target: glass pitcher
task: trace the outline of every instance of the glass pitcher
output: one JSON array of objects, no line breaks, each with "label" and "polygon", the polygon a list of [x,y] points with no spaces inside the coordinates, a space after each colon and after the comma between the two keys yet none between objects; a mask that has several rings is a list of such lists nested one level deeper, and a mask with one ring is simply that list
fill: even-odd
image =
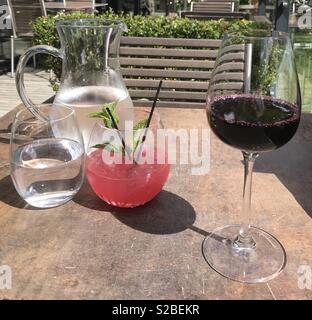
[{"label": "glass pitcher", "polygon": [[117,21],[93,19],[80,19],[78,20],[67,20],[59,21],[55,24],[59,35],[61,44],[61,49],[57,49],[53,47],[45,45],[39,45],[29,48],[21,57],[17,68],[16,77],[16,84],[18,92],[23,103],[33,114],[42,119],[44,116],[40,114],[39,110],[26,95],[23,78],[24,70],[28,60],[35,54],[42,53],[46,53],[63,60],[62,73],[60,86],[54,100],[54,105],[65,105],[74,108],[77,116],[79,126],[84,139],[85,146],[87,145],[92,128],[96,120],[89,117],[89,113],[99,111],[103,104],[118,101],[117,110],[121,119],[127,119],[131,120],[132,116],[129,112],[133,106],[131,99],[120,73],[119,55],[120,39],[123,32],[128,30],[122,22]]}]

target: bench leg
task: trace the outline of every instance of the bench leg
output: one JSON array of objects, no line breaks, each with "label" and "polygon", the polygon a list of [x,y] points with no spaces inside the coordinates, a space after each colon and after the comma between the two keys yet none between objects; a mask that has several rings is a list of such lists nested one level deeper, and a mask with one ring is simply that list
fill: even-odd
[{"label": "bench leg", "polygon": [[35,70],[37,65],[36,60],[36,55],[33,55],[33,66]]},{"label": "bench leg", "polygon": [[10,43],[11,41],[11,76],[13,79],[14,75],[14,59],[15,55],[14,52],[15,54],[14,45],[14,36],[11,36]]}]

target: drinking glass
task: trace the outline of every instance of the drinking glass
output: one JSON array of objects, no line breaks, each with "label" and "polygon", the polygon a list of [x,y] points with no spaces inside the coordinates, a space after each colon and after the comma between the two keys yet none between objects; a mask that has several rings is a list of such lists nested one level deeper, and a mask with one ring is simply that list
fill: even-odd
[{"label": "drinking glass", "polygon": [[109,204],[119,207],[128,208],[136,207],[144,204],[153,199],[162,189],[168,177],[170,168],[168,161],[167,149],[165,143],[158,143],[157,132],[162,126],[158,113],[154,112],[148,131],[144,129],[145,123],[149,116],[150,110],[135,108],[131,108],[132,118],[126,121],[119,121],[118,126],[119,130],[105,126],[102,121],[98,121],[95,125],[89,140],[89,145],[86,160],[86,175],[90,185],[95,193],[103,200]]},{"label": "drinking glass", "polygon": [[74,110],[66,106],[53,105],[37,105],[37,110],[45,121],[37,118],[27,109],[23,109],[16,114],[12,127],[11,142],[11,176],[15,187],[20,196],[29,204],[35,207],[42,208],[48,208],[61,205],[72,199],[74,195],[78,192],[83,182],[84,170],[84,149],[83,140],[77,124]]},{"label": "drinking glass", "polygon": [[259,154],[277,149],[287,143],[294,135],[299,125],[301,110],[301,104],[300,91],[291,42],[287,34],[265,30],[242,31],[242,30],[227,33],[222,42],[208,89],[207,100],[207,113],[208,121],[213,132],[225,143],[242,151],[244,160],[243,223],[239,225],[230,225],[219,228],[205,238],[203,245],[203,254],[209,265],[220,274],[233,280],[249,283],[265,282],[277,276],[283,269],[286,263],[286,257],[285,250],[277,239],[266,231],[250,225],[252,172],[255,161]]}]

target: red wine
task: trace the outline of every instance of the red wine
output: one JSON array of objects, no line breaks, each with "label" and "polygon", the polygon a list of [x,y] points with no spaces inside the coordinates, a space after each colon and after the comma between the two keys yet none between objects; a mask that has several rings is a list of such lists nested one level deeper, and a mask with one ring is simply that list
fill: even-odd
[{"label": "red wine", "polygon": [[300,107],[282,100],[271,98],[273,97],[264,97],[252,95],[241,94],[237,95],[222,96],[214,98],[207,111],[208,120],[213,131],[222,141],[230,145],[243,151],[255,152],[268,151],[281,147],[289,141],[294,135],[298,127],[300,118]]}]

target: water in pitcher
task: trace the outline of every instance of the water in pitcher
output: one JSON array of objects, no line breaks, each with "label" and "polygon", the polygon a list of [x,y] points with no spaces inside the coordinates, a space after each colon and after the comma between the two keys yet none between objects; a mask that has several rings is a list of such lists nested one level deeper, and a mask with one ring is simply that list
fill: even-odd
[{"label": "water in pitcher", "polygon": [[[55,104],[63,104],[72,107],[75,111],[79,127],[83,136],[85,147],[87,147],[92,129],[96,121],[100,121],[97,119],[88,117],[91,112],[99,112],[105,103],[109,103],[114,101],[118,101],[117,108],[118,116],[119,114],[121,120],[120,124],[124,123],[124,120],[132,120],[133,116],[131,109],[133,106],[132,101],[127,91],[115,87],[103,86],[86,86],[82,87],[79,87],[58,92],[55,100]],[[121,126],[119,129],[123,129]]]}]

